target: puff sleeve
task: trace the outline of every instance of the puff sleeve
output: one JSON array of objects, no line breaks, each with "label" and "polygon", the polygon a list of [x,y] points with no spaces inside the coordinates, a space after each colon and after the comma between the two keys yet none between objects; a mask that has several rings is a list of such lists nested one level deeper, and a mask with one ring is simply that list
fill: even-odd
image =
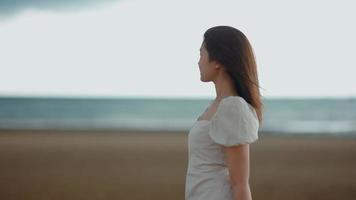
[{"label": "puff sleeve", "polygon": [[213,141],[220,145],[227,146],[232,146],[240,144],[252,143],[258,139],[258,135],[259,123],[255,110],[245,101],[241,98],[226,98],[221,101],[209,125],[209,134]]}]

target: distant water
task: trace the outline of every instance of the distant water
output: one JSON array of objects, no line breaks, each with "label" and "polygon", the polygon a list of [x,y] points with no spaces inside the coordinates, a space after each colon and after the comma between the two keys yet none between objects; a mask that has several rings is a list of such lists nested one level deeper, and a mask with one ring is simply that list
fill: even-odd
[{"label": "distant water", "polygon": [[[212,99],[134,99],[74,98],[18,98],[2,97],[0,100],[0,129],[52,129],[75,130],[141,130],[150,131],[161,130],[186,131],[190,129],[199,116],[209,104]],[[356,134],[356,98],[348,99],[264,99],[265,110],[264,111],[264,123],[260,126],[260,130],[269,133],[276,133],[287,134],[296,133],[313,134],[317,133],[328,134]]]}]

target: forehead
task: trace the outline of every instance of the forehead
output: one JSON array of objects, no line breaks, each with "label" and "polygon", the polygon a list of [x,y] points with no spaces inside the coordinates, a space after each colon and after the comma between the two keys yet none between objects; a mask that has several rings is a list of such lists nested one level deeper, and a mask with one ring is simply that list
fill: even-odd
[{"label": "forehead", "polygon": [[205,47],[204,42],[201,44],[200,51],[205,50]]}]

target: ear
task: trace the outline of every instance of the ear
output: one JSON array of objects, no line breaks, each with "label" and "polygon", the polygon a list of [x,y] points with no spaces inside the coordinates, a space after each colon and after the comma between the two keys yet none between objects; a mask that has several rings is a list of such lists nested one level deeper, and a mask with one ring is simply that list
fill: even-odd
[{"label": "ear", "polygon": [[221,68],[221,64],[215,61],[214,60],[214,65],[215,69],[220,69]]},{"label": "ear", "polygon": [[214,69],[218,69],[222,68],[220,63],[214,60],[212,60],[211,62],[210,60],[210,65],[213,66]]}]

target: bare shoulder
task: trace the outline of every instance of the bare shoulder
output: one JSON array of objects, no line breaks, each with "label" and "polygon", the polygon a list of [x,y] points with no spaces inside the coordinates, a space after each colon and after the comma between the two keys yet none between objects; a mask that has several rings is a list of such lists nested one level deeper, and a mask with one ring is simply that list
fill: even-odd
[{"label": "bare shoulder", "polygon": [[211,101],[209,105],[205,110],[200,116],[198,119],[201,120],[210,120],[217,110],[218,107],[220,102],[222,101],[220,100],[221,101],[217,100],[212,100],[214,101]]}]

